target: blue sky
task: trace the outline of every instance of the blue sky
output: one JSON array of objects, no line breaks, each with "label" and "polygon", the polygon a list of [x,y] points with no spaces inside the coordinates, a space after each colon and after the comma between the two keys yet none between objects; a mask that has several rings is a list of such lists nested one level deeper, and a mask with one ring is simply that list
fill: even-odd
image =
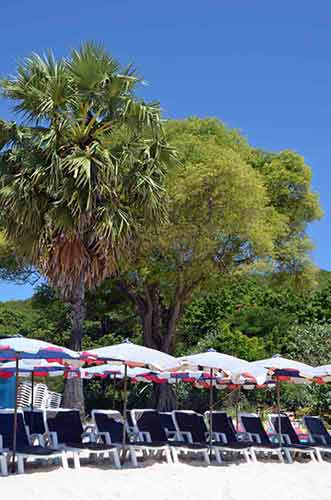
[{"label": "blue sky", "polygon": [[[309,232],[315,243],[314,260],[320,267],[331,270],[330,167],[331,145],[331,3],[327,0],[312,2],[308,0],[275,1],[257,0],[169,0],[165,2],[148,0],[58,0],[54,2],[35,0],[2,0],[0,7],[0,74],[8,74],[14,71],[17,60],[33,51],[41,52],[51,47],[57,55],[63,55],[85,40],[95,40],[103,43],[110,52],[124,63],[134,62],[149,84],[144,90],[144,96],[150,100],[159,100],[167,117],[183,118],[190,115],[218,117],[228,124],[241,130],[252,144],[270,150],[293,149],[304,155],[313,170],[313,186],[320,194],[325,215],[323,220],[310,226]],[[31,288],[0,283],[0,300],[27,297],[33,292]],[[0,117],[11,117],[5,103],[0,103]]]}]

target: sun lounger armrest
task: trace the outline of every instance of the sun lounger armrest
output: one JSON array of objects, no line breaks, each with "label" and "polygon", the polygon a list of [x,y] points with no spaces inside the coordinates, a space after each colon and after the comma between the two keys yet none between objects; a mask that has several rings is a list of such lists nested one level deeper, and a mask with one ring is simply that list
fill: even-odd
[{"label": "sun lounger armrest", "polygon": [[248,441],[250,440],[249,436],[247,432],[238,432],[237,431],[236,436],[239,442],[240,441]]},{"label": "sun lounger armrest", "polygon": [[246,433],[246,434],[251,442],[259,444],[261,443],[261,438],[259,434],[257,433]]},{"label": "sun lounger armrest", "polygon": [[3,438],[1,434],[0,436],[0,450],[4,449],[3,448]]},{"label": "sun lounger armrest", "polygon": [[191,432],[185,431],[178,431],[178,437],[180,441],[185,441],[191,443],[193,443],[192,435]]},{"label": "sun lounger armrest", "polygon": [[220,432],[212,432],[212,439],[215,441],[220,442],[225,444],[227,443],[227,439],[225,434]]},{"label": "sun lounger armrest", "polygon": [[140,431],[139,434],[139,440],[143,442],[150,442],[152,441],[150,433],[146,431]]},{"label": "sun lounger armrest", "polygon": [[168,439],[172,440],[176,440],[177,438],[177,432],[175,431],[170,431],[166,429],[165,431],[168,438]]}]

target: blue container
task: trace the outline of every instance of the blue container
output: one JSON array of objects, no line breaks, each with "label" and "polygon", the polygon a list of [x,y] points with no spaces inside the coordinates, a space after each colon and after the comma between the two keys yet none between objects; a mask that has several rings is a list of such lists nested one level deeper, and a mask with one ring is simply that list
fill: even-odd
[{"label": "blue container", "polygon": [[11,377],[10,379],[0,379],[0,408],[12,408],[14,407],[15,395],[15,377]]}]

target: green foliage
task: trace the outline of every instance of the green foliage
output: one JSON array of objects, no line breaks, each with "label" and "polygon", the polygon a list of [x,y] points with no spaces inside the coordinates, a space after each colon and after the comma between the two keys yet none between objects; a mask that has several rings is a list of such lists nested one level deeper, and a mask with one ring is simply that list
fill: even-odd
[{"label": "green foliage", "polygon": [[174,146],[181,164],[174,164],[168,170],[165,181],[169,200],[168,221],[155,231],[148,231],[141,234],[135,262],[126,264],[122,276],[132,291],[143,292],[145,285],[154,284],[159,288],[164,303],[171,304],[178,300],[184,303],[188,301],[193,291],[198,289],[209,288],[223,276],[234,272],[238,274],[264,269],[268,259],[273,255],[275,242],[284,233],[283,216],[270,204],[263,177],[246,160],[248,145],[239,133],[226,127],[216,119],[190,119],[178,121],[169,121],[164,125],[168,141]]},{"label": "green foliage", "polygon": [[248,278],[242,279],[228,280],[218,291],[205,295],[196,296],[188,307],[180,325],[180,337],[185,344],[193,346],[212,332],[216,325],[223,322],[227,324],[231,332],[240,332],[250,339],[262,340],[264,352],[269,355],[286,352],[288,332],[291,326],[301,315],[301,308],[306,299],[298,295],[292,289],[276,288],[272,286],[267,278]]},{"label": "green foliage", "polygon": [[291,328],[289,339],[291,343],[289,349],[295,359],[302,360],[308,364],[317,365],[331,364],[331,322],[327,323],[319,323],[315,321],[303,324],[297,325]]},{"label": "green foliage", "polygon": [[215,330],[203,337],[196,345],[194,349],[195,352],[204,352],[212,348],[219,352],[232,355],[235,351],[237,357],[251,361],[265,357],[265,349],[263,340],[256,337],[249,337],[241,332],[240,330],[231,330],[229,324],[220,322],[221,323],[215,325]]},{"label": "green foliage", "polygon": [[283,151],[279,153],[268,153],[258,150],[251,150],[248,154],[247,161],[262,174],[271,204],[283,218],[284,224],[284,230],[276,245],[275,252],[274,267],[277,272],[277,280],[286,284],[290,284],[300,290],[310,286],[315,283],[315,269],[310,260],[311,242],[305,233],[307,224],[322,217],[318,194],[311,191],[311,169],[305,163],[303,157],[292,151]]},{"label": "green foliage", "polygon": [[99,45],[88,43],[71,52],[69,57],[56,60],[52,53],[42,57],[34,53],[17,66],[16,76],[2,79],[1,86],[3,96],[9,99],[21,122],[13,123],[0,120],[0,223],[7,239],[15,248],[16,252],[35,266],[67,296],[81,285],[90,288],[101,282],[116,269],[119,254],[130,256],[128,248],[137,233],[142,231],[146,224],[158,223],[165,218],[166,199],[163,184],[168,163],[174,158],[174,153],[165,140],[162,130],[159,106],[154,103],[148,104],[136,97],[135,92],[142,80],[132,67],[124,68]]}]

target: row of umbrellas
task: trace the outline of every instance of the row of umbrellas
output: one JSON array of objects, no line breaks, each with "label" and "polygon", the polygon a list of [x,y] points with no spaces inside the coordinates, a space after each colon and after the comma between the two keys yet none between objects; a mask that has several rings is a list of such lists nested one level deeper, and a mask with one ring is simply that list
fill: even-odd
[{"label": "row of umbrellas", "polygon": [[[279,382],[284,381],[301,381],[305,383],[313,381],[323,383],[331,381],[331,365],[314,367],[278,356],[255,362],[250,362],[212,350],[202,353],[176,358],[165,353],[126,341],[120,344],[93,349],[87,352],[76,352],[66,348],[35,339],[29,339],[17,336],[0,340],[0,376],[5,377],[16,376],[16,395],[17,397],[18,376],[30,373],[34,376],[57,375],[72,377],[90,378],[96,376],[110,376],[123,378],[124,384],[123,418],[126,419],[127,399],[127,386],[129,378],[137,380],[174,383],[180,380],[193,382],[202,387],[210,387],[210,409],[213,409],[213,387],[228,384],[240,384],[251,383],[257,387],[274,380],[277,385],[277,397],[279,409]],[[16,433],[17,421],[17,406],[15,404],[13,438],[13,470],[15,470]],[[85,363],[96,365],[87,369],[81,368]],[[212,410],[210,416],[210,427],[212,430]],[[123,433],[123,445],[125,448],[125,433]]]},{"label": "row of umbrellas", "polygon": [[[219,353],[211,349],[207,352],[175,358],[167,354],[126,341],[121,344],[95,349],[88,352],[79,353],[41,341],[19,337],[0,340],[0,361],[8,361],[0,365],[0,377],[8,378],[16,374],[16,361],[19,361],[18,371],[20,376],[32,374],[37,377],[46,375],[87,378],[112,376],[116,378],[124,378],[126,365],[126,376],[137,381],[150,381],[158,383],[174,383],[180,380],[201,383],[212,380],[214,384],[224,385],[228,383],[241,385],[250,383],[261,386],[274,377],[282,381],[295,381],[300,378],[306,383],[313,381],[323,383],[331,381],[331,365],[326,365],[315,367],[276,355],[271,358],[252,362],[248,362],[232,356]],[[80,368],[85,363],[93,363],[96,365],[89,368]]]}]

